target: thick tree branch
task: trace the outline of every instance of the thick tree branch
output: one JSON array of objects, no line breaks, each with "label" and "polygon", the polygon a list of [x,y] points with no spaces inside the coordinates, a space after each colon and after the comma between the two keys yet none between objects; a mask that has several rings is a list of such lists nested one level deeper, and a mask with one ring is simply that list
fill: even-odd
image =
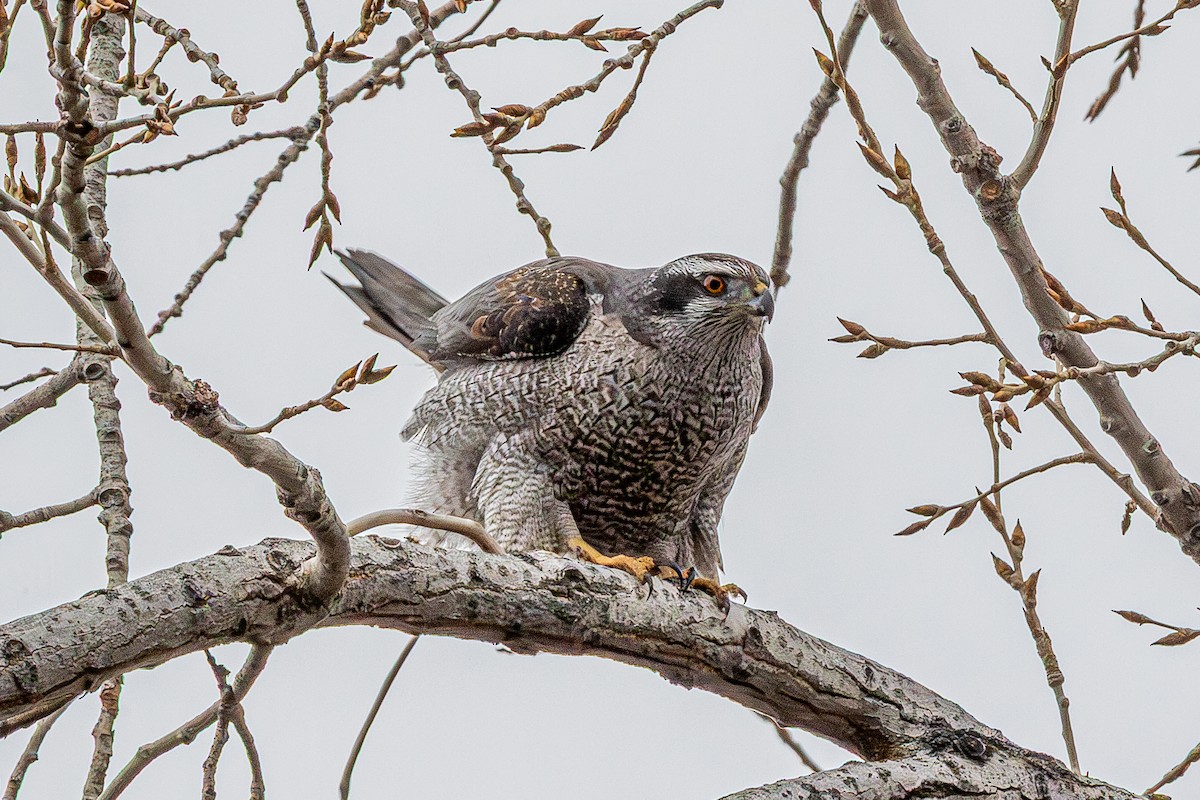
[{"label": "thick tree branch", "polygon": [[975,800],[1043,800],[1047,798],[1076,798],[1080,800],[1122,800],[1136,795],[1093,779],[1074,776],[1042,755],[1030,760],[1005,753],[988,753],[982,759],[948,740],[934,752],[878,763],[849,762],[841,767],[728,795],[721,800],[899,800],[903,798],[971,798]]},{"label": "thick tree branch", "polygon": [[953,704],[899,673],[795,629],[774,614],[735,605],[726,618],[706,595],[681,595],[674,585],[655,580],[642,587],[626,574],[546,553],[505,556],[433,548],[374,537],[355,538],[350,577],[325,616],[296,591],[295,569],[311,555],[310,543],[276,539],[239,550],[232,547],[0,627],[0,735],[48,715],[68,700],[118,674],[231,641],[279,643],[313,625],[368,625],[502,643],[516,652],[601,656],[653,670],[674,683],[713,692],[793,727],[803,727],[873,761],[959,753],[979,770],[992,765],[1020,765],[1031,777],[1081,793],[1094,783],[1074,777],[1060,762],[1019,748]]},{"label": "thick tree branch", "polygon": [[[951,158],[952,169],[961,174],[965,188],[972,195],[1020,289],[1027,308],[1040,327],[1039,342],[1046,357],[1057,357],[1068,367],[1091,368],[1101,363],[1082,336],[1067,329],[1068,315],[1048,294],[1042,264],[1019,214],[1020,185],[999,171],[1000,156],[980,139],[955,105],[941,78],[938,63],[923,50],[906,23],[895,0],[868,0],[868,7],[879,28],[882,44],[891,51],[918,89],[918,105],[928,114]],[[1114,374],[1083,377],[1079,383],[1098,411],[1101,428],[1119,444],[1158,507],[1158,525],[1178,539],[1185,553],[1200,563],[1200,488],[1181,474],[1140,419]]]}]

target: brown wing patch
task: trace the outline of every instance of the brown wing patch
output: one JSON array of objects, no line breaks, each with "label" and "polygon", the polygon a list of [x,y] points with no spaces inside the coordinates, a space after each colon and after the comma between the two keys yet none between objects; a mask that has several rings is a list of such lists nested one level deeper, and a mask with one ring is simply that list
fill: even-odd
[{"label": "brown wing patch", "polygon": [[458,354],[495,359],[524,358],[554,355],[566,349],[582,331],[590,311],[586,283],[574,274],[552,267],[523,267],[506,275],[495,284],[495,306],[480,314],[470,323],[469,340]]}]

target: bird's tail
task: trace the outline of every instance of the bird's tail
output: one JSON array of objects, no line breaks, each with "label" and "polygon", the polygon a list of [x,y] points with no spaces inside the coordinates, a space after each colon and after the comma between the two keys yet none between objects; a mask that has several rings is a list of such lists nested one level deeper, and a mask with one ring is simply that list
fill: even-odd
[{"label": "bird's tail", "polygon": [[330,280],[367,314],[366,326],[401,343],[424,361],[429,362],[430,354],[425,345],[427,338],[421,335],[432,331],[430,319],[434,313],[446,306],[448,301],[431,288],[399,266],[372,252],[356,249],[337,251],[338,257],[361,285],[343,284],[327,274]]}]

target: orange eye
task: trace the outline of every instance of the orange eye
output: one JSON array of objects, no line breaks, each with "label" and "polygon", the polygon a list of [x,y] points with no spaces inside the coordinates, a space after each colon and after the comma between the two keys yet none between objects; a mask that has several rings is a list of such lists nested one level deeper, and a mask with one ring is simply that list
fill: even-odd
[{"label": "orange eye", "polygon": [[716,275],[707,275],[703,281],[703,286],[707,292],[713,295],[718,295],[725,291],[727,285],[725,279]]}]

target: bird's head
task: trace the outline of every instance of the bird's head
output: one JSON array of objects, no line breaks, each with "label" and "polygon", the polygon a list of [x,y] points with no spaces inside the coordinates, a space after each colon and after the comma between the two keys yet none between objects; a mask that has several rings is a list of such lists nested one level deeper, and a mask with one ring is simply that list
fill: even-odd
[{"label": "bird's head", "polygon": [[652,272],[647,282],[644,310],[665,323],[681,324],[690,330],[723,329],[760,330],[765,319],[770,321],[774,311],[774,302],[770,289],[770,278],[762,268],[746,260],[730,255],[709,253],[686,256],[675,260]]}]

